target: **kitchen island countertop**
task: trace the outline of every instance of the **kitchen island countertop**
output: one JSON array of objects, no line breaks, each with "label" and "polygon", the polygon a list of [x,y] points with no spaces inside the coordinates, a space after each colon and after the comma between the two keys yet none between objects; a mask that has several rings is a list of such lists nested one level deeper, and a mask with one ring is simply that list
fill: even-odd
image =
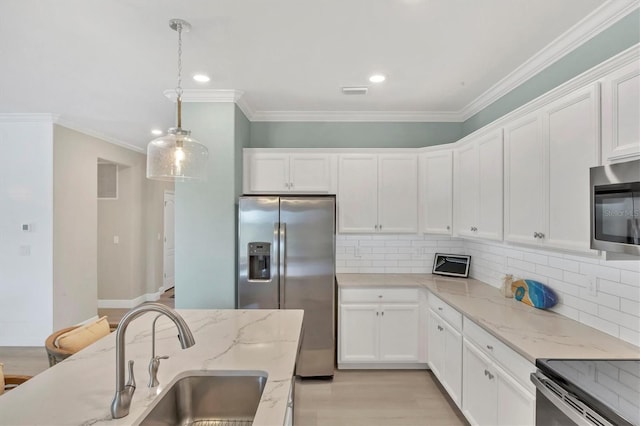
[{"label": "kitchen island countertop", "polygon": [[413,287],[424,288],[444,301],[507,345],[532,363],[539,358],[616,358],[640,358],[640,348],[554,312],[534,308],[512,298],[504,298],[498,289],[478,280],[470,278],[455,278],[426,274],[357,274],[337,274],[338,288]]},{"label": "kitchen island countertop", "polygon": [[161,390],[180,374],[186,371],[210,370],[223,372],[227,370],[265,372],[268,376],[253,425],[283,425],[285,417],[302,327],[303,310],[177,310],[183,317],[193,333],[196,345],[183,351],[178,341],[176,326],[164,315],[158,321],[156,327],[156,354],[170,357],[161,361],[158,373],[159,387],[151,389],[146,386],[149,377],[147,369],[151,354],[151,324],[157,313],[147,313],[131,322],[126,332],[126,359],[135,361],[134,367],[137,386],[128,416],[115,420],[110,416],[110,405],[115,393],[115,332],[104,338],[0,397],[0,425],[89,425],[98,424],[121,425],[136,424],[144,412],[157,398]]}]

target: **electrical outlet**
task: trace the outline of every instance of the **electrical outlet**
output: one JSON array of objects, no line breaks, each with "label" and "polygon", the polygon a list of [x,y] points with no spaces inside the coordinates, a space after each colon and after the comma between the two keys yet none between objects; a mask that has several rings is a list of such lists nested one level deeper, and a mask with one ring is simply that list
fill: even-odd
[{"label": "electrical outlet", "polygon": [[588,294],[591,296],[597,296],[598,291],[597,278],[594,276],[588,276],[587,280],[588,282]]}]

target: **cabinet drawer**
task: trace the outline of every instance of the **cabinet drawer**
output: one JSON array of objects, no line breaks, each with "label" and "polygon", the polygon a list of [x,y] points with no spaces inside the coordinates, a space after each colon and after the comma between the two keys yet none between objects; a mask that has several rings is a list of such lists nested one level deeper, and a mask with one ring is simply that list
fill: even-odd
[{"label": "cabinet drawer", "polygon": [[531,363],[484,329],[472,321],[465,317],[464,320],[464,334],[468,339],[472,341],[486,354],[492,358],[515,379],[528,390],[533,393],[536,389],[530,380],[530,373],[536,371],[536,367]]},{"label": "cabinet drawer", "polygon": [[341,291],[341,303],[378,302],[382,303],[393,302],[410,302],[417,303],[419,300],[419,289],[415,288],[343,288]]},{"label": "cabinet drawer", "polygon": [[463,330],[462,329],[462,315],[456,310],[433,294],[431,292],[428,296],[428,302],[431,309],[445,320],[454,328],[459,331]]}]

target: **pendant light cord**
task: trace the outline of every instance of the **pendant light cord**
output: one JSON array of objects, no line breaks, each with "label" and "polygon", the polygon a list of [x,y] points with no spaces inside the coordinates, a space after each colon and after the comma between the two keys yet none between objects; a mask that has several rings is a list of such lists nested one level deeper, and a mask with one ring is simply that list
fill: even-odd
[{"label": "pendant light cord", "polygon": [[183,92],[181,85],[182,62],[181,58],[182,54],[182,24],[178,22],[177,26],[178,38],[178,77],[176,90],[177,98],[178,117],[177,118],[177,128],[181,130],[181,96]]}]

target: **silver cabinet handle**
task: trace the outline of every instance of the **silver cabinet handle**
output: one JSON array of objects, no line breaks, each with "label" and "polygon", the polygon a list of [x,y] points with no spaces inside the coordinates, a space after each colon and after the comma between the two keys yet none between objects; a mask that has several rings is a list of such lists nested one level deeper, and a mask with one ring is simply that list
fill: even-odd
[{"label": "silver cabinet handle", "polygon": [[539,238],[539,234],[538,232],[534,232],[533,236],[535,237],[533,238]]},{"label": "silver cabinet handle", "polygon": [[486,345],[487,349],[489,350],[493,350],[493,346],[491,345]]},{"label": "silver cabinet handle", "polygon": [[383,312],[382,310],[381,315],[384,316],[384,311]]},{"label": "silver cabinet handle", "polygon": [[379,316],[379,312],[376,312],[376,316]]},{"label": "silver cabinet handle", "polygon": [[439,331],[443,331],[443,328],[439,325],[438,324],[437,328]]},{"label": "silver cabinet handle", "polygon": [[377,225],[379,226],[379,230],[382,230],[382,225],[380,224],[381,225]]},{"label": "silver cabinet handle", "polygon": [[484,371],[484,375],[487,376],[488,376],[489,372],[486,368]]},{"label": "silver cabinet handle", "polygon": [[544,233],[539,233],[539,238],[542,239],[546,236],[545,235]]},{"label": "silver cabinet handle", "polygon": [[375,225],[374,226],[376,230],[378,229],[378,225],[377,224]]}]

